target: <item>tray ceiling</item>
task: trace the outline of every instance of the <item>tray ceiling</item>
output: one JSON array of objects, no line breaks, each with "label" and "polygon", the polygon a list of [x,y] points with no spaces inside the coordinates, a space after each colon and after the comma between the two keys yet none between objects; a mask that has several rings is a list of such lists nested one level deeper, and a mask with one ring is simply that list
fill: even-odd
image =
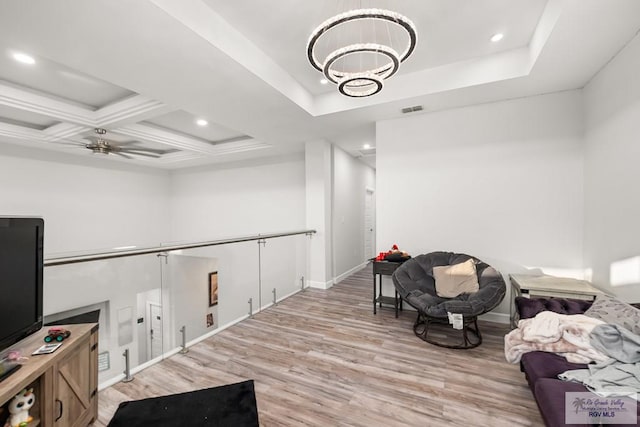
[{"label": "tray ceiling", "polygon": [[[27,145],[41,149],[88,155],[83,151],[59,143],[80,140],[98,127],[106,128],[109,134],[174,151],[157,159],[124,160],[106,155],[107,160],[132,162],[160,168],[175,168],[303,152],[306,140],[326,139],[358,157],[365,143],[375,146],[375,122],[400,117],[403,107],[422,106],[420,113],[583,87],[640,30],[640,0],[487,0],[472,2],[467,0],[341,1],[306,2],[279,0],[277,9],[272,2],[207,0],[179,2],[172,0],[144,0],[123,3],[106,0],[52,2],[48,0],[3,0],[0,4],[0,143]],[[340,11],[337,7],[388,7],[408,16],[418,26],[418,49],[378,95],[360,100],[344,98],[333,87],[319,85],[319,74],[306,62],[305,45],[310,32],[324,19]],[[36,64],[19,63],[12,58],[15,51],[32,55]],[[500,31],[505,36],[499,43],[490,43],[489,38]],[[200,118],[208,121],[207,127],[198,127],[194,122]]]}]

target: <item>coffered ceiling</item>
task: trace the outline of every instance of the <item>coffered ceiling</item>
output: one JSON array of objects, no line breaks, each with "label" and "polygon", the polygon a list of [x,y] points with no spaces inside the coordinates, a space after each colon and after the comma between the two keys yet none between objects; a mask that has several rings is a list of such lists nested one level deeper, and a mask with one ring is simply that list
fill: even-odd
[{"label": "coffered ceiling", "polygon": [[[306,140],[325,139],[360,157],[365,143],[375,146],[375,121],[399,117],[403,107],[423,105],[424,112],[583,87],[640,29],[640,2],[636,0],[360,0],[324,1],[278,0],[272,3],[256,0],[116,0],[3,0],[0,4],[0,144],[10,144],[83,156],[95,155],[84,147],[95,128],[107,128],[106,140],[167,152],[157,158],[134,156],[133,160],[104,154],[104,161],[123,161],[161,168],[175,168],[302,152]],[[417,49],[379,94],[365,99],[351,99],[338,94],[334,86],[320,84],[321,75],[307,63],[305,46],[311,30],[328,17],[353,6],[389,8],[412,18],[419,34]],[[16,52],[32,56],[34,64],[15,61]],[[494,44],[489,39],[495,33],[504,33],[504,39]],[[195,123],[200,119],[208,122],[203,127]]]}]

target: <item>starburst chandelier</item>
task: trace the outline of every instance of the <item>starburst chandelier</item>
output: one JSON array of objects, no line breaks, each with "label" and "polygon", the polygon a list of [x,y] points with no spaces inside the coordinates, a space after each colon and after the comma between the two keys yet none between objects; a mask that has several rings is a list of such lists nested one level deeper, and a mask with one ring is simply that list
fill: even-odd
[{"label": "starburst chandelier", "polygon": [[398,71],[400,64],[410,56],[416,47],[417,33],[414,24],[405,16],[389,10],[372,8],[362,8],[341,13],[326,20],[313,31],[307,44],[307,56],[312,66],[324,74],[327,81],[336,84],[341,94],[351,97],[364,97],[376,94],[382,90],[385,81]]}]

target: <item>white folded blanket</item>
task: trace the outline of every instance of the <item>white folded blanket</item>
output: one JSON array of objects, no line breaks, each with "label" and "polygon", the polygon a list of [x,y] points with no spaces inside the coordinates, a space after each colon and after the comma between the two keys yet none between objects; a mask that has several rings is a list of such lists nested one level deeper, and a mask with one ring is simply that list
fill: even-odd
[{"label": "white folded blanket", "polygon": [[520,320],[517,328],[505,336],[505,358],[511,363],[518,363],[524,353],[535,351],[544,351],[557,353],[565,357],[570,363],[585,363],[605,361],[608,357],[595,349],[590,343],[589,334],[594,327],[605,322],[588,316],[579,314],[571,315],[565,315],[549,311],[543,311],[533,318]]}]

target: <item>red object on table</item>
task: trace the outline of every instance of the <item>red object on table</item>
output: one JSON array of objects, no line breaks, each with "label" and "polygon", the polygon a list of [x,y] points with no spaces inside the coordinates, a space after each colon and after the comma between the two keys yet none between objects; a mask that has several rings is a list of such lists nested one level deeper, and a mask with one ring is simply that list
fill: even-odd
[{"label": "red object on table", "polygon": [[48,331],[48,335],[44,337],[44,341],[48,343],[54,341],[61,342],[70,336],[71,332],[63,328],[59,327],[51,327]]}]

